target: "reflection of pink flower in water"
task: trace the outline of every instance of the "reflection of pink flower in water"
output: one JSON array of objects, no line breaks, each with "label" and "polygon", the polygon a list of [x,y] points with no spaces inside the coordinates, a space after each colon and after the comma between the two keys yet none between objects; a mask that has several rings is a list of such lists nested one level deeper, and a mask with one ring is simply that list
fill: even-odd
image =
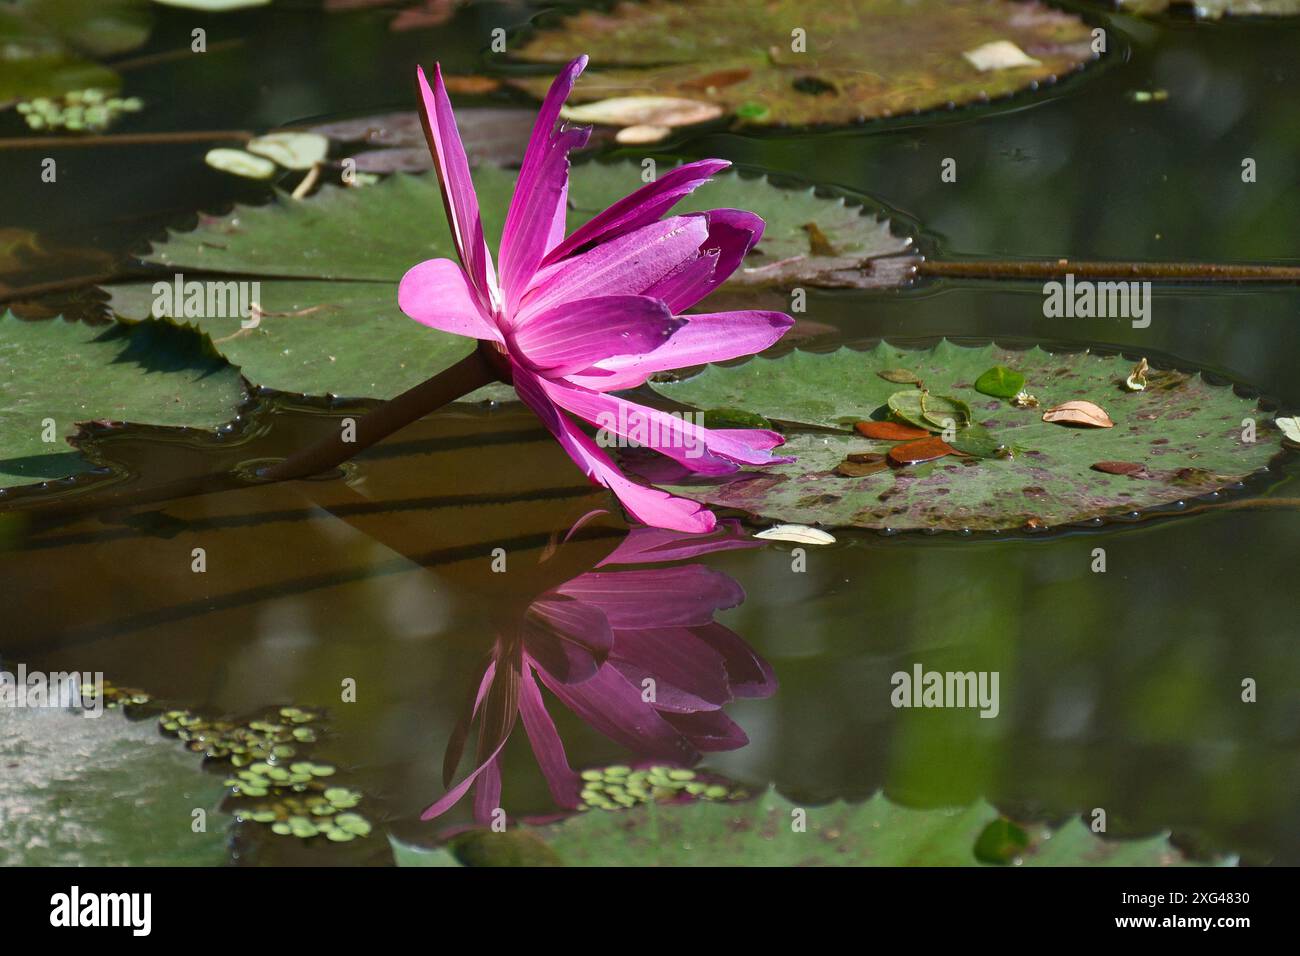
[{"label": "reflection of pink flower in water", "polygon": [[[471,722],[478,723],[477,767],[422,814],[427,821],[443,813],[475,787],[475,819],[489,820],[501,797],[500,754],[519,717],[556,803],[568,809],[577,806],[581,784],[570,766],[557,730],[544,704],[538,680],[580,718],[614,741],[643,757],[680,764],[694,764],[706,752],[738,749],[749,739],[721,708],[738,697],[770,697],[778,685],[769,665],[735,633],[712,619],[717,611],[742,603],[744,590],[729,576],[698,564],[616,571],[593,570],[547,591],[532,602],[514,634],[498,638],[468,717],[451,736],[444,764],[444,776],[450,780],[460,759]],[[599,566],[670,561],[721,550],[756,546],[727,522],[705,540],[648,528],[634,529]],[[647,679],[654,682],[653,702],[642,698]]]},{"label": "reflection of pink flower in water", "polygon": [[590,479],[610,489],[633,516],[647,525],[703,533],[714,527],[714,515],[695,502],[632,482],[569,416],[610,429],[655,431],[651,447],[701,474],[733,473],[741,465],[773,464],[772,449],[784,441],[777,432],[760,429],[708,429],[610,394],[643,384],[653,373],[749,355],[771,346],[794,322],[784,313],[754,310],[685,314],[730,276],[763,235],[763,219],[736,208],[669,216],[671,208],[729,163],[705,159],[667,171],[565,236],[570,150],[585,144],[590,129],[556,128],[561,107],[586,63],[582,56],[562,69],[541,106],[506,217],[495,266],[487,245],[474,186],[440,70],[431,88],[420,71],[426,128],[459,261],[431,259],[411,267],[400,283],[397,302],[409,317],[432,328],[480,340],[480,347]]}]

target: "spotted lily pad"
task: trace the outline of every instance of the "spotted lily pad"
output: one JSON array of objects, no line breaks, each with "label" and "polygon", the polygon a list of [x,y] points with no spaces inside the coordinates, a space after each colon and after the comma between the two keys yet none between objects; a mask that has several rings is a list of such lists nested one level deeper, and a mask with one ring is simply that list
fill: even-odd
[{"label": "spotted lily pad", "polygon": [[1282,16],[1300,14],[1300,0],[1117,0],[1118,6],[1127,11],[1145,15],[1164,13],[1171,10],[1191,12],[1199,18],[1217,19],[1226,15],[1243,16]]},{"label": "spotted lily pad", "polygon": [[[1256,442],[1243,441],[1244,420],[1260,418],[1256,402],[1190,372],[1152,370],[1148,389],[1132,393],[1122,385],[1133,360],[1085,351],[1057,355],[1038,348],[1018,352],[990,345],[974,349],[944,342],[926,351],[909,351],[883,343],[865,353],[846,349],[830,354],[795,352],[777,359],[758,359],[733,367],[711,366],[692,378],[654,387],[675,400],[700,407],[727,405],[752,409],[769,418],[804,425],[845,427],[858,420],[883,418],[896,386],[878,378],[877,369],[902,365],[916,370],[933,391],[969,402],[981,440],[1010,451],[1010,457],[967,458],[953,457],[852,478],[835,472],[849,454],[886,452],[891,443],[867,439],[859,434],[793,431],[782,450],[799,461],[717,479],[653,477],[660,487],[704,503],[741,509],[774,520],[880,529],[989,530],[1052,526],[1142,511],[1222,490],[1265,468],[1280,446],[1273,429],[1259,429]],[[1043,422],[1040,409],[1018,408],[975,391],[976,378],[993,364],[1017,369],[1047,405],[1079,400],[1103,403],[1116,425],[1111,429],[1078,429]],[[1142,474],[1109,474],[1091,468],[1099,461],[1128,461],[1144,466]]]},{"label": "spotted lily pad", "polygon": [[192,330],[153,320],[130,327],[123,325],[92,326],[60,320],[23,321],[8,313],[0,315],[0,488],[69,476],[86,470],[86,462],[65,443],[79,421],[102,420],[211,429],[234,418],[245,393],[238,371],[213,352],[205,340]]},{"label": "spotted lily pad", "polygon": [[[713,102],[752,125],[843,124],[1001,97],[1056,79],[1092,59],[1090,28],[1077,17],[1041,3],[1004,0],[956,4],[946,0],[823,0],[814,4],[793,0],[745,4],[665,1],[620,4],[612,12],[589,10],[532,35],[515,54],[518,60],[559,64],[585,52],[594,64],[576,85],[575,101],[642,95],[672,96]],[[1026,65],[982,71],[965,54],[999,42],[1011,43],[1026,55]],[[532,77],[514,82],[539,96],[548,79]]]},{"label": "spotted lily pad", "polygon": [[[801,807],[770,790],[757,799],[744,802],[698,802],[681,805],[653,803],[614,813],[585,813],[552,825],[517,828],[502,834],[474,830],[475,837],[459,836],[446,847],[422,848],[390,840],[398,866],[519,865],[562,864],[580,866],[974,866],[993,861],[1031,866],[1189,866],[1189,861],[1163,835],[1131,841],[1097,837],[1078,817],[1055,829],[1028,822],[1017,827],[1023,838],[1008,855],[1006,840],[996,841],[1000,856],[993,856],[987,830],[1002,820],[996,809],[982,800],[964,808],[916,809],[898,805],[879,793],[864,802]],[[540,848],[526,856],[516,851],[522,840]],[[792,826],[802,813],[806,827]]]},{"label": "spotted lily pad", "polygon": [[[302,202],[282,197],[268,206],[238,207],[226,217],[205,217],[192,232],[174,234],[146,258],[179,271],[210,270],[258,281],[257,300],[264,312],[256,328],[242,328],[240,318],[186,317],[211,335],[216,347],[254,383],[286,391],[388,399],[462,357],[473,347],[467,339],[432,330],[405,317],[396,305],[396,286],[407,269],[424,258],[453,255],[436,177],[396,175],[365,189],[329,187]],[[884,271],[896,282],[907,277],[897,264],[909,262],[910,239],[892,235],[888,222],[865,208],[803,189],[781,189],[766,180],[726,174],[705,185],[676,208],[684,212],[732,206],[754,211],[768,222],[764,239],[724,288],[758,288],[795,282],[813,285],[871,284]],[[570,229],[575,227],[642,184],[640,164],[586,164],[574,169],[570,191]],[[495,246],[517,174],[487,165],[476,172],[475,181],[490,242]],[[120,317],[134,321],[151,315],[155,298],[150,282],[111,287],[111,305]],[[803,226],[812,221],[835,243],[835,256],[812,255]],[[889,270],[876,270],[876,261],[893,263]]]}]

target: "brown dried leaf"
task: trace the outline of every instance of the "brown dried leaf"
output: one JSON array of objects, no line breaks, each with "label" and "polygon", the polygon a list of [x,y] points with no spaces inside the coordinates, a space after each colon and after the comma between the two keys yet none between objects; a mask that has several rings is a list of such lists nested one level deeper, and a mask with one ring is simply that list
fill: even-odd
[{"label": "brown dried leaf", "polygon": [[810,251],[812,255],[821,256],[837,256],[837,252],[832,244],[815,222],[809,222],[800,227],[808,234]]},{"label": "brown dried leaf", "polygon": [[1048,422],[1077,425],[1088,427],[1107,428],[1113,427],[1115,423],[1101,407],[1091,402],[1083,400],[1076,400],[1063,403],[1052,408],[1043,413],[1042,420]]},{"label": "brown dried leaf", "polygon": [[479,75],[445,75],[443,79],[445,86],[449,93],[461,95],[480,95],[494,92],[500,89],[502,85],[502,80],[492,77]]},{"label": "brown dried leaf", "polygon": [[922,381],[916,373],[910,370],[902,368],[892,368],[878,371],[877,375],[881,378],[887,381],[898,384],[912,384],[921,385]]},{"label": "brown dried leaf", "polygon": [[906,441],[930,437],[930,432],[920,428],[892,421],[864,421],[855,423],[855,428],[862,436],[873,439],[896,441]]},{"label": "brown dried leaf", "polygon": [[955,452],[953,448],[937,436],[924,439],[894,446],[888,453],[889,460],[898,465],[918,463],[939,459]]},{"label": "brown dried leaf", "polygon": [[1148,473],[1145,465],[1138,462],[1110,461],[1101,461],[1089,466],[1094,470],[1108,474],[1123,475],[1134,477],[1147,477]]},{"label": "brown dried leaf", "polygon": [[888,469],[888,463],[884,460],[884,456],[878,456],[879,460],[872,462],[858,462],[852,460],[854,456],[850,456],[834,468],[837,475],[845,477],[862,477],[872,475]]}]

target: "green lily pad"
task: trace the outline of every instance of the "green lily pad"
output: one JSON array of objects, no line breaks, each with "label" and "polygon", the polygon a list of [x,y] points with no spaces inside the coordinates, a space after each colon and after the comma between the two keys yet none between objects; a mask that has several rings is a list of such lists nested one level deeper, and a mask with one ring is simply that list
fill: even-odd
[{"label": "green lily pad", "polygon": [[59,320],[23,321],[6,312],[0,318],[0,488],[69,476],[87,470],[87,464],[65,441],[80,421],[103,420],[210,429],[233,419],[245,394],[239,372],[214,353],[206,340],[192,329],[154,321],[125,325],[93,326]]},{"label": "green lily pad", "polygon": [[[668,398],[700,408],[738,406],[780,421],[832,427],[883,415],[896,386],[877,377],[876,369],[901,366],[914,369],[936,393],[969,399],[982,440],[1013,448],[1013,457],[972,461],[954,457],[858,477],[839,476],[834,469],[849,453],[884,452],[891,444],[852,434],[794,432],[781,450],[799,460],[721,479],[658,480],[659,488],[708,504],[736,508],[778,521],[880,529],[990,530],[1053,526],[1142,511],[1219,491],[1265,468],[1279,448],[1276,431],[1261,428],[1254,443],[1243,442],[1243,420],[1260,418],[1256,402],[1189,372],[1154,371],[1148,389],[1133,393],[1122,386],[1133,360],[1088,352],[1054,354],[1038,348],[1017,352],[993,346],[969,348],[944,342],[926,351],[908,351],[883,343],[866,352],[843,349],[829,355],[800,352],[729,367],[711,366],[689,380],[653,385]],[[980,396],[972,386],[980,373],[996,363],[1021,370],[1043,407],[1017,409],[1004,401]],[[1041,421],[1043,409],[1070,400],[1091,400],[1106,410],[1117,425],[1107,429],[1080,429]],[[1102,473],[1091,466],[1104,461],[1139,462],[1146,470],[1140,477]]]},{"label": "green lily pad", "polygon": [[[191,755],[158,734],[153,721],[132,722],[112,711],[94,719],[59,709],[11,708],[0,717],[0,851],[0,866],[218,866],[228,861],[226,847],[228,820],[217,812],[225,791],[220,777],[203,772]],[[207,815],[206,832],[193,832],[194,811],[202,809]]]},{"label": "green lily pad", "polygon": [[[648,804],[620,812],[590,811],[551,825],[519,828],[501,835],[477,830],[473,848],[508,845],[511,832],[516,844],[542,840],[554,858],[566,865],[591,866],[977,866],[983,862],[976,852],[977,842],[990,824],[1001,819],[996,809],[982,801],[960,809],[912,809],[895,804],[880,793],[865,802],[799,807],[771,790],[760,798],[745,802],[700,802],[683,805]],[[1027,840],[1015,859],[1028,866],[1156,866],[1191,865],[1163,836],[1134,840],[1110,840],[1096,836],[1077,817],[1055,831],[1041,825],[1025,825]],[[390,839],[398,866],[539,865],[537,860],[504,852],[499,863],[488,852],[469,854],[468,833],[444,847],[419,848]],[[800,812],[807,817],[801,833],[796,827]]]},{"label": "green lily pad", "polygon": [[113,70],[94,62],[94,58],[124,53],[142,45],[149,36],[153,21],[146,0],[10,0],[0,5],[0,107],[17,100],[60,95],[74,90],[95,89],[114,92],[121,86],[120,76]]},{"label": "green lily pad", "polygon": [[1143,15],[1160,14],[1172,10],[1189,11],[1199,18],[1218,19],[1226,15],[1243,16],[1286,16],[1300,13],[1300,0],[1117,0],[1118,6],[1127,11]]},{"label": "green lily pad", "polygon": [[[579,80],[572,99],[582,101],[641,95],[674,96],[714,103],[751,125],[845,124],[1005,96],[1061,77],[1092,59],[1090,27],[1075,16],[1040,3],[1005,0],[957,4],[942,0],[880,0],[866,5],[854,0],[773,0],[761,3],[622,3],[611,12],[592,10],[575,15],[554,28],[537,31],[516,52],[517,60],[562,64],[582,52],[590,55],[594,66]],[[1032,63],[1004,69],[980,70],[965,54],[1002,41],[1016,45]],[[550,77],[511,81],[537,95],[543,94]],[[802,29],[803,50],[792,30]]]},{"label": "green lily pad", "polygon": [[[403,315],[396,305],[397,284],[408,268],[427,257],[453,257],[436,177],[397,175],[364,189],[331,187],[302,202],[284,197],[265,207],[238,207],[228,216],[204,218],[193,232],[174,234],[147,258],[178,271],[214,270],[260,282],[257,300],[264,312],[256,328],[243,329],[239,317],[192,319],[213,338],[216,347],[254,383],[284,391],[387,399],[469,354],[470,340],[426,328]],[[878,281],[877,261],[893,263],[892,281],[901,282],[911,240],[892,235],[887,220],[841,199],[818,196],[810,189],[781,189],[766,181],[729,173],[702,187],[678,207],[682,212],[729,206],[751,210],[767,220],[767,234],[726,289],[799,283],[837,285]],[[570,193],[572,229],[642,184],[640,165],[589,163],[574,169]],[[480,167],[474,175],[487,233],[494,249],[517,174],[494,167]],[[110,287],[112,309],[125,320],[149,317],[155,300],[151,282]],[[835,256],[812,256],[804,226],[812,221],[836,246]]]}]

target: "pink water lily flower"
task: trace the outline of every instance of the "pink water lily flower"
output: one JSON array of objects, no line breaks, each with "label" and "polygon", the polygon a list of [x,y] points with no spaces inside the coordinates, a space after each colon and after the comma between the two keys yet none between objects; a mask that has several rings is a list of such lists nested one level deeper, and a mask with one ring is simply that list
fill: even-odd
[{"label": "pink water lily flower", "polygon": [[769,452],[784,439],[769,430],[708,429],[609,393],[640,386],[652,373],[753,354],[773,344],[794,322],[787,314],[767,311],[737,311],[683,315],[727,278],[761,237],[764,223],[758,216],[735,208],[666,216],[672,206],[729,163],[707,159],[676,167],[616,203],[565,237],[569,152],[586,144],[590,129],[557,127],[560,109],[586,63],[585,55],[565,66],[545,98],[524,157],[505,221],[496,265],[488,249],[466,157],[439,68],[432,88],[419,70],[426,128],[459,261],[432,258],[410,269],[399,284],[399,306],[410,318],[436,329],[481,340],[480,347],[592,481],[610,489],[634,518],[649,525],[686,532],[707,532],[715,526],[714,514],[695,503],[631,481],[570,415],[656,449],[695,472],[712,475],[780,461]]}]

